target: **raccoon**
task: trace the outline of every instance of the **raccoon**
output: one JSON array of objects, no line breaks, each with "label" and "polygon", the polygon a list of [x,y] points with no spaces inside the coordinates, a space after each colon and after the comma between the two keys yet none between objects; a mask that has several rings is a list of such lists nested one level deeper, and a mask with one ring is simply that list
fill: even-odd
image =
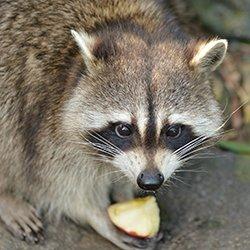
[{"label": "raccoon", "polygon": [[122,249],[153,248],[157,243],[157,239],[145,240],[136,240],[117,231],[108,218],[107,209],[110,203],[110,192],[116,183],[121,184],[124,199],[132,198],[134,186],[144,190],[158,190],[183,163],[193,153],[208,140],[217,137],[223,124],[222,113],[214,97],[210,81],[210,74],[221,64],[227,49],[227,40],[215,38],[207,40],[194,38],[183,32],[174,18],[164,6],[163,1],[151,0],[108,0],[100,1],[74,0],[70,1],[56,0],[19,0],[9,1],[5,0],[0,3],[1,20],[0,27],[0,132],[0,217],[10,232],[21,239],[33,243],[43,240],[43,225],[40,216],[41,212],[56,218],[63,215],[80,224],[88,223],[101,235]]}]

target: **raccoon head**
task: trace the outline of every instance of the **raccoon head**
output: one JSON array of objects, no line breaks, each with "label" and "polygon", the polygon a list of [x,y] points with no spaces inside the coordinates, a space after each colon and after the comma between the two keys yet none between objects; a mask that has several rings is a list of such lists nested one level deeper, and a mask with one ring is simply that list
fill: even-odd
[{"label": "raccoon head", "polygon": [[225,55],[227,47],[227,41],[222,39],[218,40],[203,41],[172,39],[168,37],[158,40],[152,35],[143,36],[140,32],[113,32],[102,34],[90,34],[80,31],[71,31],[82,54],[86,67],[86,71],[82,76],[72,96],[65,106],[65,125],[69,131],[76,131],[78,140],[90,150],[93,157],[97,157],[117,168],[143,189],[148,190],[156,190],[167,180],[189,155],[208,139],[218,135],[222,123],[221,112],[213,94],[209,80],[209,75],[222,61]]}]

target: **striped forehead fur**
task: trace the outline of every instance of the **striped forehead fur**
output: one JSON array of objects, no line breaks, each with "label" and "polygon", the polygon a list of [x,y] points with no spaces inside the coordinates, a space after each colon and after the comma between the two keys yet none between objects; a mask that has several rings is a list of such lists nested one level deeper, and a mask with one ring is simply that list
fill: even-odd
[{"label": "striped forehead fur", "polygon": [[154,148],[156,144],[156,126],[155,111],[153,99],[153,94],[151,90],[151,82],[148,82],[147,95],[147,102],[148,116],[148,120],[144,141],[145,146],[147,149]]}]

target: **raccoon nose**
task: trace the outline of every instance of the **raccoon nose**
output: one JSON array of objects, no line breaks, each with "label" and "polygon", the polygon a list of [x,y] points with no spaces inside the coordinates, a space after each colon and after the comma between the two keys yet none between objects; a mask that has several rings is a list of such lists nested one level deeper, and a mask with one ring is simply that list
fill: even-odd
[{"label": "raccoon nose", "polygon": [[161,186],[164,181],[164,177],[163,175],[158,169],[154,168],[155,169],[146,169],[142,171],[139,175],[137,179],[137,184],[138,182],[139,187],[145,190],[156,190]]}]

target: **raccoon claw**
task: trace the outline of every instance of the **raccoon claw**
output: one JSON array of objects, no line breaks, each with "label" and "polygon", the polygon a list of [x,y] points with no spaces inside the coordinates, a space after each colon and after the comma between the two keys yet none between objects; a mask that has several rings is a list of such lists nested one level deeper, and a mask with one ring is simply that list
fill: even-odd
[{"label": "raccoon claw", "polygon": [[8,223],[6,223],[7,227],[11,233],[13,233],[16,237],[20,238],[20,239],[32,244],[37,244],[38,242],[42,242],[44,239],[42,225],[40,221],[37,217],[32,218],[34,215],[30,218],[28,214],[27,215],[21,214],[23,215],[18,214]]},{"label": "raccoon claw", "polygon": [[35,244],[42,243],[44,240],[44,236],[42,231],[37,233],[36,234],[33,230],[30,234],[26,235],[25,234],[25,238],[24,240],[29,243],[31,244]]},{"label": "raccoon claw", "polygon": [[43,231],[43,226],[38,215],[37,214],[35,209],[31,206],[23,201],[19,201],[9,198],[4,201],[4,204],[0,210],[0,216],[4,223],[6,224],[7,228],[13,235],[22,240],[32,244],[36,244],[44,240]]},{"label": "raccoon claw", "polygon": [[133,237],[127,237],[123,242],[128,245],[137,249],[154,249],[159,242],[163,239],[163,233],[161,232],[159,232],[155,237],[142,239]]},{"label": "raccoon claw", "polygon": [[35,213],[29,213],[27,210],[27,214],[20,214],[15,216],[14,221],[8,225],[9,230],[19,237],[20,238],[25,241],[32,244],[37,244],[38,242],[42,242],[44,239],[42,224],[38,218],[38,217],[33,214]]}]

